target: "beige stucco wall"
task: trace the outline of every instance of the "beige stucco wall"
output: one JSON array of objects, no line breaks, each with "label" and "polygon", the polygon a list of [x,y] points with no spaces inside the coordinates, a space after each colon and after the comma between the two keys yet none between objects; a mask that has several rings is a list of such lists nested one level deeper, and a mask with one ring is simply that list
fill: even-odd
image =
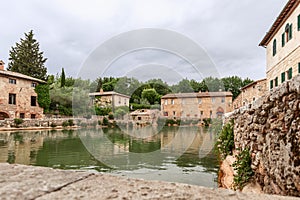
[{"label": "beige stucco wall", "polygon": [[[0,111],[8,114],[10,118],[20,118],[20,113],[24,113],[25,114],[25,118],[31,118],[31,114],[35,114],[37,119],[38,118],[42,118],[43,116],[43,109],[39,107],[37,101],[36,104],[38,106],[31,106],[31,96],[37,96],[36,92],[34,91],[34,87],[31,86],[31,85],[33,81],[29,80],[15,78],[13,77],[9,77],[0,75]],[[10,93],[16,94],[16,105],[8,104],[9,94]],[[16,84],[10,84],[9,82],[9,78],[16,79]]]},{"label": "beige stucco wall", "polygon": [[126,97],[116,94],[114,95],[113,96],[113,101],[114,105],[112,106],[116,107],[123,106],[127,106],[127,107],[129,106],[129,102],[130,98]]},{"label": "beige stucco wall", "polygon": [[[216,118],[217,116],[217,111],[220,107],[224,112],[224,113],[233,111],[232,110],[232,98],[231,96],[228,96],[224,97],[209,97],[195,98],[197,97],[191,98],[174,98],[162,99],[161,103],[162,113],[164,115],[166,111],[168,113],[168,117],[177,117],[177,118],[181,117],[186,118],[184,117],[191,118]],[[225,102],[222,102],[222,98],[224,98]],[[174,104],[172,104],[172,99],[174,102]],[[214,98],[214,100],[211,99]],[[200,101],[198,100],[201,99]],[[167,100],[167,105],[166,103]]]},{"label": "beige stucco wall", "polygon": [[[267,75],[267,88],[270,89],[270,81],[278,77],[278,83],[281,84],[281,72],[287,72],[290,67],[294,68],[293,69],[293,77],[298,74],[298,64],[300,61],[300,31],[298,31],[298,25],[297,18],[300,13],[300,6],[298,6],[291,15],[281,26],[279,30],[275,35],[270,41],[267,46],[267,67],[266,71]],[[285,31],[285,27],[287,23],[292,23],[292,39],[285,43],[285,47],[282,47],[282,35]],[[275,38],[277,42],[277,52],[275,56],[273,56],[273,42]],[[286,75],[286,81],[287,79],[287,73]]]}]

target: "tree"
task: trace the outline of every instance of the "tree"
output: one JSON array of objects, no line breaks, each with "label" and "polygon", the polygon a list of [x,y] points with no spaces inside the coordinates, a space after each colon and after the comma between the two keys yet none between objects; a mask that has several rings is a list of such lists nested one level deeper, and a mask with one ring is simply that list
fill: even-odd
[{"label": "tree", "polygon": [[25,34],[25,39],[21,39],[20,43],[16,43],[16,46],[11,48],[10,52],[9,53],[9,57],[8,70],[10,71],[17,72],[36,78],[43,80],[47,79],[46,73],[47,75],[47,69],[44,65],[47,59],[43,57],[43,52],[41,52],[39,48],[39,44],[35,38],[34,40],[34,35],[32,30],[28,32],[30,33]]},{"label": "tree", "polygon": [[61,79],[61,87],[64,87],[65,85],[65,80],[66,82],[65,75],[64,68],[62,68]]},{"label": "tree", "polygon": [[153,87],[152,89],[144,89],[141,96],[142,98],[147,100],[152,106],[155,102],[160,100],[160,96]]}]

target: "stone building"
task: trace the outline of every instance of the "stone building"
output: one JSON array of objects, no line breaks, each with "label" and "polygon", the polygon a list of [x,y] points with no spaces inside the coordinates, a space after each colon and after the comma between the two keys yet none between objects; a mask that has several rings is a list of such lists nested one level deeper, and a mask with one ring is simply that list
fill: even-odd
[{"label": "stone building", "polygon": [[300,73],[300,11],[299,0],[289,0],[288,2],[279,15],[259,45],[266,48],[267,66],[266,72],[267,74],[267,87],[271,89],[286,81],[290,80],[291,78]]},{"label": "stone building", "polygon": [[135,121],[136,125],[138,123],[140,125],[155,124],[157,119],[160,115],[160,111],[157,109],[152,109],[154,110],[148,109],[139,109],[130,113],[130,116],[134,123]]},{"label": "stone building", "polygon": [[110,91],[104,92],[101,88],[100,92],[89,93],[89,95],[92,99],[92,103],[95,104],[96,104],[100,107],[110,107],[115,108],[121,106],[125,106],[129,107],[129,104],[130,96],[129,96],[112,91]]},{"label": "stone building", "polygon": [[175,118],[198,118],[196,119],[213,118],[222,117],[224,113],[232,111],[232,92],[200,92],[198,93],[185,93],[167,94],[161,98],[161,108],[163,116]]},{"label": "stone building", "polygon": [[18,73],[4,70],[4,63],[1,59],[0,64],[0,120],[3,120],[5,118],[43,118],[43,109],[38,105],[37,100],[37,95],[34,89],[35,89],[36,85],[40,83],[44,83],[44,81],[28,76]]},{"label": "stone building", "polygon": [[255,81],[241,88],[241,92],[238,96],[233,102],[233,109],[237,109],[243,106],[246,106],[252,103],[264,95],[267,91],[267,83],[266,79],[261,79],[256,81]]}]

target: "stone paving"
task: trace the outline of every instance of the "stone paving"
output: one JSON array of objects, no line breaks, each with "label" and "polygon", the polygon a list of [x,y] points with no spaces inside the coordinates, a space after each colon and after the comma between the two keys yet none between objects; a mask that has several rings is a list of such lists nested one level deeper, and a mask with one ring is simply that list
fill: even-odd
[{"label": "stone paving", "polygon": [[0,163],[0,199],[123,199],[121,200],[129,199],[205,199],[220,200],[218,199],[247,200],[257,199],[268,200],[285,200],[300,199],[295,197],[288,197],[236,192],[230,190],[220,189],[211,189],[198,186],[176,183],[156,181],[148,181],[136,179],[120,177],[107,174],[65,170],[60,170],[42,167],[29,166],[3,163]]}]

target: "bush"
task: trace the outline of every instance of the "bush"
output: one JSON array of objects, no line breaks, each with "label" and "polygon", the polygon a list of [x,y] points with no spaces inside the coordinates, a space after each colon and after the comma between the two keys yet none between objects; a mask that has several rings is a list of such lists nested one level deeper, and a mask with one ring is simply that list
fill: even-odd
[{"label": "bush", "polygon": [[205,126],[209,126],[212,122],[211,118],[204,118],[203,121],[205,125]]},{"label": "bush", "polygon": [[17,127],[24,122],[23,119],[17,118],[16,119],[15,117],[14,122]]},{"label": "bush", "polygon": [[57,126],[56,124],[52,122],[50,125],[53,129],[54,128]]},{"label": "bush", "polygon": [[109,114],[108,117],[111,121],[112,120],[114,119],[114,115],[113,114]]},{"label": "bush", "polygon": [[216,144],[216,149],[217,149],[219,154],[222,159],[225,159],[227,155],[232,155],[232,152],[235,147],[234,145],[234,141],[233,120],[230,121],[230,122],[223,126],[223,127],[220,133],[219,134]]},{"label": "bush", "polygon": [[102,123],[104,126],[108,126],[109,124],[109,120],[105,117],[104,116]]},{"label": "bush", "polygon": [[94,107],[96,115],[103,116],[105,116],[109,114],[112,110],[110,107],[103,107],[105,108],[95,106],[95,109]]},{"label": "bush", "polygon": [[69,122],[68,121],[64,121],[62,124],[63,127],[65,127],[69,126]]},{"label": "bush", "polygon": [[254,174],[251,167],[251,161],[250,150],[247,148],[246,148],[237,155],[236,158],[237,159],[233,164],[234,169],[236,172],[236,174],[234,176],[234,185],[235,189],[240,189],[240,190],[244,187],[246,183],[248,183],[251,178]]},{"label": "bush", "polygon": [[75,125],[73,119],[69,119],[68,122],[69,126],[74,126]]}]

